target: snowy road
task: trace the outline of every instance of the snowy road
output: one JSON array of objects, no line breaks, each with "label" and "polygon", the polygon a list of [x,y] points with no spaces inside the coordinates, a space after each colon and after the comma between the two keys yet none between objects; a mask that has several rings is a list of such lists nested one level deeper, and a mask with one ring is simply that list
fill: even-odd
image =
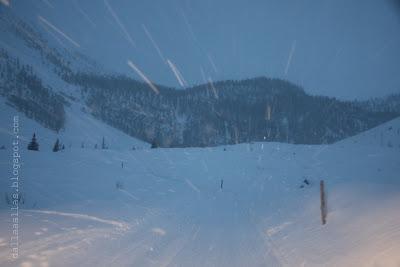
[{"label": "snowy road", "polygon": [[[0,211],[0,266],[232,266],[399,266],[400,234],[400,215],[398,211],[400,184],[398,177],[400,171],[399,150],[395,148],[368,147],[344,142],[329,146],[296,146],[273,143],[265,144],[247,144],[207,149],[165,149],[130,151],[71,150],[55,154],[51,152],[29,153],[25,154],[23,189],[25,200],[20,212],[20,252],[18,261],[11,261],[8,241],[10,234],[10,216],[5,206]],[[319,181],[322,177],[326,181],[328,198],[328,224],[323,227],[320,222],[319,203]],[[311,185],[303,184],[306,177]],[[225,182],[221,191],[221,178]],[[2,189],[6,186],[2,180]]]}]

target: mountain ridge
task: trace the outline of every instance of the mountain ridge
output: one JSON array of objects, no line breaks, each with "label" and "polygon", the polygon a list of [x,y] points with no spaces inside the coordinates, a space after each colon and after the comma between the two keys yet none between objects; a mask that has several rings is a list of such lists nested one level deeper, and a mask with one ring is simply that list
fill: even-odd
[{"label": "mountain ridge", "polygon": [[[0,58],[1,88],[0,94],[18,109],[45,126],[57,131],[62,130],[65,124],[65,113],[74,102],[79,103],[84,111],[104,122],[136,138],[165,147],[212,146],[257,141],[275,141],[299,144],[313,144],[332,143],[366,130],[399,116],[400,108],[388,109],[381,108],[386,105],[382,99],[379,105],[373,105],[369,102],[343,101],[330,97],[308,95],[302,87],[288,81],[277,78],[258,77],[241,80],[209,81],[204,84],[189,87],[183,90],[156,84],[160,94],[155,94],[145,82],[138,81],[125,75],[113,74],[94,64],[87,64],[85,57],[74,57],[72,52],[62,47],[53,47],[36,30],[17,18],[8,19],[4,16],[2,20],[9,23],[2,26],[1,36],[13,35],[20,49],[32,52],[35,57],[21,57],[18,51],[2,44],[2,57]],[[392,107],[400,107],[400,98],[394,98]],[[51,97],[41,98],[37,95],[40,91]],[[53,122],[54,110],[58,110],[57,115]]]}]

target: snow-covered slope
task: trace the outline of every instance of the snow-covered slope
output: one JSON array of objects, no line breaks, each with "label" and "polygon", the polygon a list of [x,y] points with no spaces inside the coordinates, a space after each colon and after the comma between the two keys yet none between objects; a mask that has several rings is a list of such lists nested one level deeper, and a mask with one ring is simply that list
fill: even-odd
[{"label": "snow-covered slope", "polygon": [[[2,145],[11,144],[10,137],[11,126],[14,114],[19,116],[23,144],[24,148],[34,132],[38,135],[40,145],[46,150],[50,150],[57,137],[61,139],[62,143],[68,148],[72,146],[79,147],[83,145],[92,147],[96,144],[100,145],[104,136],[107,146],[116,149],[130,147],[147,147],[146,143],[137,140],[105,124],[91,116],[87,110],[81,88],[65,81],[62,77],[71,71],[94,71],[101,72],[100,68],[90,60],[77,52],[45,39],[39,29],[28,23],[14,14],[12,10],[0,7],[0,48],[3,52],[0,62],[4,71],[0,79],[0,104],[2,125],[0,131],[0,141]],[[66,121],[62,128],[61,132],[57,133],[42,127],[46,123],[37,118],[40,111],[29,108],[24,105],[6,105],[6,102],[11,103],[12,97],[16,95],[19,99],[30,101],[38,106],[44,107],[48,105],[40,97],[40,93],[47,95],[55,94],[64,100],[59,103],[65,111]],[[36,122],[29,119],[19,111],[23,106],[25,115],[31,114],[31,117],[36,118]],[[30,74],[20,78],[21,72]],[[27,80],[33,79],[36,84]],[[41,125],[35,123],[41,121]]]},{"label": "snow-covered slope", "polygon": [[400,148],[400,117],[386,123],[355,136],[341,141],[337,142],[337,144],[347,145],[348,144],[358,144],[362,146],[376,146],[387,147],[391,148],[392,147]]},{"label": "snow-covered slope", "polygon": [[148,144],[129,136],[118,130],[94,118],[82,110],[82,106],[78,103],[73,102],[69,107],[66,107],[66,124],[64,129],[57,133],[49,129],[45,128],[33,120],[30,119],[7,104],[6,100],[0,97],[0,118],[2,122],[0,129],[0,146],[4,145],[6,148],[11,149],[12,141],[14,137],[13,130],[13,124],[14,116],[18,116],[20,134],[21,148],[25,149],[31,140],[33,133],[35,133],[38,140],[41,151],[51,151],[57,138],[64,144],[66,148],[81,148],[82,145],[87,148],[93,148],[97,144],[100,149],[103,137],[104,137],[106,145],[110,148],[118,150],[123,149],[125,150],[134,148],[142,149],[150,146]]},{"label": "snow-covered slope", "polygon": [[[396,129],[399,120],[395,120],[345,142],[324,146],[308,146],[273,143],[259,143],[200,149],[146,149],[133,151],[129,148],[98,150],[89,147],[82,149],[75,145],[61,153],[54,153],[47,149],[36,152],[22,150],[20,182],[24,203],[20,205],[19,224],[20,242],[18,259],[12,262],[8,242],[11,235],[11,220],[9,207],[1,197],[0,224],[0,266],[374,266],[397,267],[400,263],[400,214],[397,209],[400,202],[400,151],[398,147],[376,146],[362,140],[390,127]],[[10,193],[11,152],[9,148],[0,151],[1,173],[1,194]],[[327,225],[320,224],[319,182],[325,180],[328,206]],[[88,123],[76,120],[75,141],[80,141],[79,129]],[[33,126],[21,121],[21,127],[31,130]],[[38,137],[43,143],[46,132],[39,132]],[[393,135],[391,141],[397,144],[400,136]],[[95,129],[90,135],[101,134]],[[109,140],[121,138],[116,135]]]}]

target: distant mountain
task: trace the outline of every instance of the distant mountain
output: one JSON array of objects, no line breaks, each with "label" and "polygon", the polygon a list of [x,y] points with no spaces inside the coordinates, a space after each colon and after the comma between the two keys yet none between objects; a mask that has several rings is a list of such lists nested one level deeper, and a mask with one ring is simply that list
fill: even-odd
[{"label": "distant mountain", "polygon": [[303,89],[287,81],[262,77],[239,81],[223,81],[205,84],[183,90],[179,90],[158,85],[159,95],[150,89],[148,85],[125,76],[110,75],[94,62],[86,57],[63,47],[58,47],[47,42],[37,30],[10,14],[1,13],[0,36],[11,44],[0,42],[0,95],[5,98],[9,104],[46,127],[55,131],[61,131],[66,125],[66,113],[71,105],[80,106],[81,110],[134,137],[166,147],[209,146],[257,141],[274,141],[301,144],[314,144],[331,143],[356,134],[376,126],[400,115],[398,98],[360,102],[340,101],[333,98],[307,95]]},{"label": "distant mountain", "polygon": [[83,87],[86,101],[91,113],[100,119],[138,138],[167,147],[196,146],[209,146],[265,140],[301,144],[312,144],[331,143],[356,134],[376,126],[399,115],[395,112],[373,111],[362,108],[355,102],[345,102],[332,98],[308,95],[299,87],[289,82],[278,79],[271,79],[262,77],[240,81],[225,81],[197,86],[183,91],[170,88],[160,87],[157,95],[144,84],[122,76],[98,76],[94,74],[79,74],[74,77],[73,82]]}]

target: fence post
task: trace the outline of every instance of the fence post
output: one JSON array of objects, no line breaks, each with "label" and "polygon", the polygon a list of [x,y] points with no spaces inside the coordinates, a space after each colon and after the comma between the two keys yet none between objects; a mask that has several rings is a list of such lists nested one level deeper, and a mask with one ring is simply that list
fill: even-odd
[{"label": "fence post", "polygon": [[327,210],[326,199],[325,193],[324,182],[322,179],[320,182],[320,197],[321,207],[320,205],[321,213],[321,217],[322,225],[325,225],[326,223]]}]

